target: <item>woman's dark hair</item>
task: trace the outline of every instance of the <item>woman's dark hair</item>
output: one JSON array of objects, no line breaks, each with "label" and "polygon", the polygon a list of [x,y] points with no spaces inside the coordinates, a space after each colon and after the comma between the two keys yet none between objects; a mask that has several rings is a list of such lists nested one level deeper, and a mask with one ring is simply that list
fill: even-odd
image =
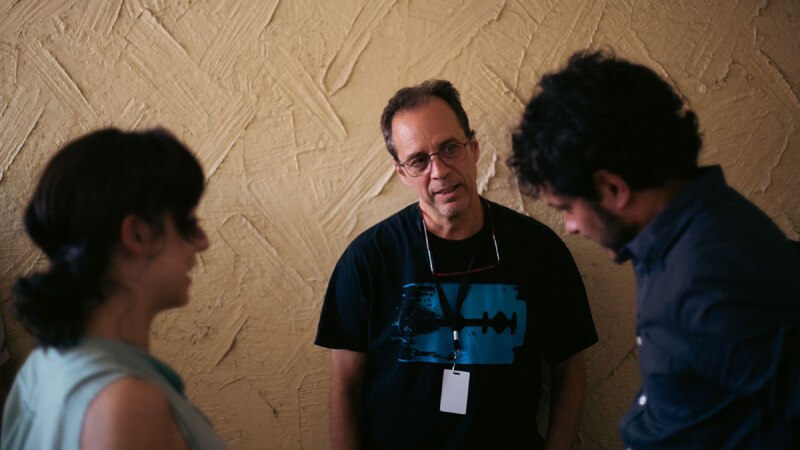
[{"label": "woman's dark hair", "polygon": [[204,189],[204,175],[200,164],[185,146],[166,130],[158,129],[136,132],[125,132],[115,129],[104,129],[83,136],[69,143],[56,153],[46,166],[24,215],[25,228],[32,240],[48,257],[50,265],[47,271],[21,278],[16,282],[14,314],[41,345],[65,348],[73,347],[83,335],[89,314],[102,304],[109,292],[108,269],[112,254],[119,241],[121,225],[125,216],[132,214],[157,227],[162,227],[165,216],[172,215],[179,233],[188,238],[197,232],[197,223],[189,214],[198,203]]},{"label": "woman's dark hair", "polygon": [[447,103],[456,115],[458,121],[467,138],[471,138],[475,133],[470,127],[469,120],[460,100],[460,95],[451,82],[444,80],[428,80],[418,85],[403,88],[397,91],[384,108],[380,121],[382,133],[388,150],[395,161],[398,159],[392,136],[392,122],[395,115],[402,111],[413,110],[427,103],[431,98],[436,97]]},{"label": "woman's dark hair", "polygon": [[536,196],[540,187],[547,184],[560,194],[596,200],[597,194],[593,175],[599,170],[606,170],[622,177],[633,190],[661,186],[670,180],[691,178],[697,172],[697,158],[702,144],[696,115],[686,108],[682,99],[669,84],[648,68],[622,60],[603,52],[579,52],[572,56],[564,70],[543,76],[538,91],[527,105],[520,125],[512,137],[512,154],[507,163],[517,173],[521,186]]}]

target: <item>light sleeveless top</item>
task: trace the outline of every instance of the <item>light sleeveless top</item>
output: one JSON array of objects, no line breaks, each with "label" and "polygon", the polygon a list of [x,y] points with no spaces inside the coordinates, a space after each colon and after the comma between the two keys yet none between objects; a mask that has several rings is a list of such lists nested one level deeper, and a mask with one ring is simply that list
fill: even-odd
[{"label": "light sleeveless top", "polygon": [[172,369],[142,349],[120,341],[86,337],[77,346],[64,351],[36,348],[19,371],[5,405],[2,427],[2,449],[51,449],[78,450],[80,446],[80,433],[89,404],[100,391],[114,381],[127,376],[139,377],[155,385],[162,391],[170,405],[174,417],[190,449],[223,449],[227,447],[216,433],[209,421],[183,394],[183,382]]}]

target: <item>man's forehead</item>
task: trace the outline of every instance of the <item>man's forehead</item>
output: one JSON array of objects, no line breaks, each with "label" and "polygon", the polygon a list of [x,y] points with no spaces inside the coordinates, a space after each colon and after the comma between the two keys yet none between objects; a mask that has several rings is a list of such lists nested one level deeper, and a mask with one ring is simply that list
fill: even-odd
[{"label": "man's forehead", "polygon": [[[436,145],[452,140],[459,140],[464,133],[454,112],[443,100],[436,98],[416,108],[398,112],[392,120],[392,138],[398,151],[407,146],[414,147]],[[408,152],[415,152],[425,149],[419,148],[404,148]],[[441,105],[435,105],[437,101]]]},{"label": "man's forehead", "polygon": [[435,117],[443,121],[449,121],[446,119],[451,119],[460,126],[457,115],[450,105],[442,99],[434,96],[430,97],[423,101],[410,107],[399,110],[395,113],[392,119],[392,128],[400,121],[406,121],[409,117],[426,115]]}]

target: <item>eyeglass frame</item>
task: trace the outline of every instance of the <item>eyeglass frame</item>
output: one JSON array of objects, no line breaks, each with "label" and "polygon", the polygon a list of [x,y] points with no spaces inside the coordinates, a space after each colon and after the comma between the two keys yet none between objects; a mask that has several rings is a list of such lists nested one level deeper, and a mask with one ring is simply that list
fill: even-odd
[{"label": "eyeglass frame", "polygon": [[425,242],[429,265],[431,273],[434,277],[444,277],[463,276],[490,270],[499,266],[501,260],[491,212],[491,207],[489,202],[481,199],[486,206],[490,225],[490,229],[496,257],[496,262],[490,265],[464,271],[448,272],[437,272],[434,267],[434,262],[429,242],[428,231],[425,221],[424,214],[420,207],[421,220],[424,232]]},{"label": "eyeglass frame", "polygon": [[[443,157],[441,156],[442,150],[440,149],[439,151],[430,153],[421,152],[402,162],[396,159],[395,164],[403,168],[406,174],[412,177],[418,177],[422,175],[430,169],[433,156],[437,156],[443,163],[450,167],[447,156]],[[418,173],[414,174],[408,169],[409,161],[423,155],[427,156],[427,161],[425,168],[421,169]],[[467,145],[471,143],[475,136],[474,131],[468,134],[466,141],[462,142],[455,140],[447,141],[441,145],[445,146],[453,144],[463,147],[464,155],[466,155]],[[453,158],[451,162],[459,162],[463,160]]]}]

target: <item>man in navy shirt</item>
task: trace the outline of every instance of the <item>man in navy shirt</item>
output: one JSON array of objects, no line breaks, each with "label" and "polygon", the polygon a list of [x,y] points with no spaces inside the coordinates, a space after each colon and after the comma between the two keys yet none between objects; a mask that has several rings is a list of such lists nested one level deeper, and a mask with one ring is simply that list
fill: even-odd
[{"label": "man in navy shirt", "polygon": [[566,232],[586,236],[612,251],[616,262],[632,261],[637,281],[637,338],[643,387],[619,424],[625,446],[635,449],[800,449],[800,258],[782,232],[764,213],[727,184],[720,166],[698,167],[697,159],[701,144],[697,119],[670,85],[648,68],[599,52],[575,54],[564,69],[544,76],[513,137],[513,153],[508,162],[529,192],[563,213]]}]

